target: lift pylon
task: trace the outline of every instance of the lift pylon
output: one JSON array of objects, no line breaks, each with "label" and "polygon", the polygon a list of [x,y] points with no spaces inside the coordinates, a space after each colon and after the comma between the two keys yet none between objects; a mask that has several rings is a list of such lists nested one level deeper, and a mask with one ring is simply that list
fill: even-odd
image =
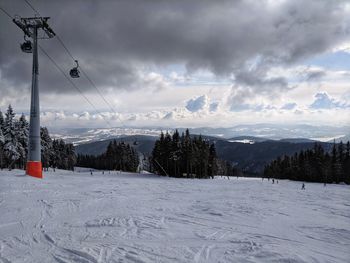
[{"label": "lift pylon", "polygon": [[[31,93],[30,120],[29,131],[28,150],[26,170],[26,174],[33,177],[42,178],[41,146],[40,135],[40,115],[39,96],[38,77],[39,73],[38,56],[38,39],[48,39],[54,37],[55,35],[54,31],[49,26],[47,22],[50,17],[30,17],[28,18],[14,18],[13,21],[24,33],[26,37],[32,38],[33,42],[32,52],[33,54],[32,80]],[[41,35],[37,34],[39,33],[44,33]]]}]

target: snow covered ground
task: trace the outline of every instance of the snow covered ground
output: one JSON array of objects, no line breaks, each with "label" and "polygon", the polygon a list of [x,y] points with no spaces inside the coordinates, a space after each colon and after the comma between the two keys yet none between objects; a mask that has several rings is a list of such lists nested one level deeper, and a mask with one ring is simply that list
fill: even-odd
[{"label": "snow covered ground", "polygon": [[92,177],[88,171],[78,173],[64,171],[46,172],[43,180],[23,176],[23,171],[0,171],[0,262],[187,262],[350,262],[350,186],[339,185],[306,184],[306,191],[301,191],[301,182],[282,181],[274,185],[266,180],[256,179],[237,179],[193,180],[164,178],[148,174],[143,175],[122,173],[123,174],[94,172]]}]

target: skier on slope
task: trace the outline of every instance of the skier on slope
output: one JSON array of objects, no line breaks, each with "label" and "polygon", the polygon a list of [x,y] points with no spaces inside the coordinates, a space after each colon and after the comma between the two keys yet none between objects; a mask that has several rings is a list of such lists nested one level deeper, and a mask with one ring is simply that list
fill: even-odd
[{"label": "skier on slope", "polygon": [[305,184],[303,182],[301,190],[305,190]]}]

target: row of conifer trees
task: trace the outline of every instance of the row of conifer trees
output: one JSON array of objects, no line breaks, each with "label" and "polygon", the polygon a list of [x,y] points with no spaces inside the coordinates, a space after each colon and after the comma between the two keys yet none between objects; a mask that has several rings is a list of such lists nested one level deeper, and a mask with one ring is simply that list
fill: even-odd
[{"label": "row of conifer trees", "polygon": [[117,141],[113,139],[109,144],[105,153],[96,156],[92,155],[86,155],[78,154],[77,159],[77,166],[84,167],[92,168],[102,170],[119,170],[132,172],[136,172],[138,168],[139,164],[139,158],[138,154],[135,149],[128,144],[121,142],[117,143]]},{"label": "row of conifer trees", "polygon": [[[24,169],[26,164],[28,144],[29,126],[28,122],[23,114],[17,119],[10,104],[4,116],[0,110],[0,168],[13,168]],[[76,161],[74,146],[66,143],[62,140],[52,140],[46,127],[41,127],[41,152],[43,167],[45,168],[52,167],[62,169],[73,169]]]},{"label": "row of conifer trees", "polygon": [[176,130],[171,136],[167,131],[164,135],[163,131],[158,139],[155,143],[150,162],[151,166],[151,171],[163,175],[174,177],[201,178],[213,178],[213,176],[218,174],[225,175],[235,175],[233,167],[227,162],[218,160],[214,143],[209,143],[209,141],[202,138],[202,136],[191,136],[188,130],[180,136],[179,132]]},{"label": "row of conifer trees", "polygon": [[270,178],[287,179],[302,181],[330,183],[338,183],[342,182],[350,184],[350,142],[348,141],[345,146],[341,141],[339,144],[334,144],[331,152],[326,152],[321,145],[316,143],[313,149],[311,149],[297,153],[292,156],[286,156],[278,158],[265,167],[264,173],[264,177]]}]

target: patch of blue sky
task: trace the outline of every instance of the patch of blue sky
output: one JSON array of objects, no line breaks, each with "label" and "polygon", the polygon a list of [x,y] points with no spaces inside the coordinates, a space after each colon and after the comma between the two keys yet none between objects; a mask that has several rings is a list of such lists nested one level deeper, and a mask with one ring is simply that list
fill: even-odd
[{"label": "patch of blue sky", "polygon": [[350,70],[350,53],[342,51],[338,51],[336,52],[332,52],[323,54],[312,58],[305,61],[304,62],[303,64],[310,66],[318,66],[331,70]]},{"label": "patch of blue sky", "polygon": [[156,71],[161,74],[167,76],[174,72],[180,75],[182,75],[186,74],[187,71],[185,65],[183,64],[171,64],[164,66],[160,67],[156,67]]}]

